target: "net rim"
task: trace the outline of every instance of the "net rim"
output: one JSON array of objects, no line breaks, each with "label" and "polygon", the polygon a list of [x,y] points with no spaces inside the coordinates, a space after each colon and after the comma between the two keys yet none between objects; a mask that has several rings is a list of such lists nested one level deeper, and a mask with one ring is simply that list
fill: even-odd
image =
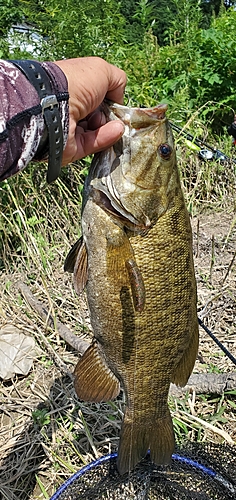
[{"label": "net rim", "polygon": [[[109,461],[117,458],[118,453],[116,452],[101,457],[91,462],[79,470],[66,480],[53,495],[49,500],[56,500],[60,499],[60,495],[69,487],[79,478],[94,468],[103,464]],[[172,459],[183,463],[191,467],[193,467],[199,470],[203,473],[209,476],[218,481],[230,491],[233,493],[236,493],[236,488],[226,479],[211,468],[207,467],[192,459],[186,456],[178,454],[173,454]]]}]

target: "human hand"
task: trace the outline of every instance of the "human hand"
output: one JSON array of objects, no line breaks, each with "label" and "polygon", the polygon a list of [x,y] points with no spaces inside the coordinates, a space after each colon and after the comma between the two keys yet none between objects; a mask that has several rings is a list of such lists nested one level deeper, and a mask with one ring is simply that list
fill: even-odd
[{"label": "human hand", "polygon": [[118,68],[97,57],[85,57],[58,61],[54,62],[62,69],[68,80],[68,89],[70,97],[69,102],[69,133],[67,143],[63,153],[62,165],[64,165],[104,149],[115,143],[122,136],[124,129],[122,122],[116,120],[107,122],[104,114],[98,109],[105,97],[122,105],[126,80],[126,76],[124,72]]}]

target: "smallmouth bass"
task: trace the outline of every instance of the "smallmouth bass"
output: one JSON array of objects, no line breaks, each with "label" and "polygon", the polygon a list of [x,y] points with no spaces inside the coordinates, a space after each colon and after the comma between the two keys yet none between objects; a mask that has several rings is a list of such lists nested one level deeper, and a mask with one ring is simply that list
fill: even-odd
[{"label": "smallmouth bass", "polygon": [[167,106],[163,104],[152,108],[131,108],[115,104],[104,104],[103,108],[108,120],[120,118],[125,125],[125,131],[121,139],[111,148],[94,156],[84,188],[82,214],[82,236],[69,253],[65,263],[65,270],[73,272],[74,285],[78,294],[86,287],[91,322],[95,338],[92,344],[80,359],[75,369],[75,390],[81,400],[99,402],[114,399],[120,393],[120,386],[125,390],[126,408],[120,436],[117,465],[121,474],[131,470],[144,457],[149,449],[151,460],[158,465],[169,464],[174,448],[174,436],[172,422],[168,406],[168,393],[171,382],[181,386],[186,384],[194,365],[198,348],[198,325],[196,305],[197,299],[192,250],[192,235],[190,222],[180,184],[172,133],[165,115]]}]

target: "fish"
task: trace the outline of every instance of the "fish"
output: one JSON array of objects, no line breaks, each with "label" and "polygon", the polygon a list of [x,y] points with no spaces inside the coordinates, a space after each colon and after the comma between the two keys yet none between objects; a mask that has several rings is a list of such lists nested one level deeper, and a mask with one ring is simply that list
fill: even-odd
[{"label": "fish", "polygon": [[80,400],[98,402],[115,399],[123,388],[126,406],[119,439],[117,466],[120,475],[129,472],[150,452],[150,460],[157,465],[169,465],[175,446],[175,440],[172,420],[168,404],[169,383],[185,386],[194,366],[198,350],[199,336],[197,314],[197,293],[193,258],[191,225],[181,186],[172,131],[166,116],[167,104],[159,104],[152,108],[139,108],[104,102],[102,108],[108,120],[119,119],[124,123],[124,134],[116,144],[94,156],[84,187],[81,219],[82,235],[65,260],[65,270],[72,272],[75,290],[79,293],[86,289],[87,298],[94,339],[75,367],[74,382],[76,392]]}]

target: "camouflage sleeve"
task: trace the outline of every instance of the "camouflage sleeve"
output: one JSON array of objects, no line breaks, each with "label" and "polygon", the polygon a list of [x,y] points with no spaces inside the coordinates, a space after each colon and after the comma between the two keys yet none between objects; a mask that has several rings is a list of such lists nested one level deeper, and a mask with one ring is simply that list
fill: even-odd
[{"label": "camouflage sleeve", "polygon": [[[30,83],[21,71],[16,68],[13,64],[7,61],[0,60],[0,90],[1,94],[0,99],[0,181],[4,180],[20,171],[35,157],[40,141],[43,136],[45,127],[40,104],[40,100],[36,90]],[[66,78],[61,69],[53,63],[45,61],[42,65],[47,72],[51,81],[52,93],[68,92],[68,86]],[[64,148],[68,137],[69,119],[68,101],[63,101],[59,103],[63,132]]]}]

